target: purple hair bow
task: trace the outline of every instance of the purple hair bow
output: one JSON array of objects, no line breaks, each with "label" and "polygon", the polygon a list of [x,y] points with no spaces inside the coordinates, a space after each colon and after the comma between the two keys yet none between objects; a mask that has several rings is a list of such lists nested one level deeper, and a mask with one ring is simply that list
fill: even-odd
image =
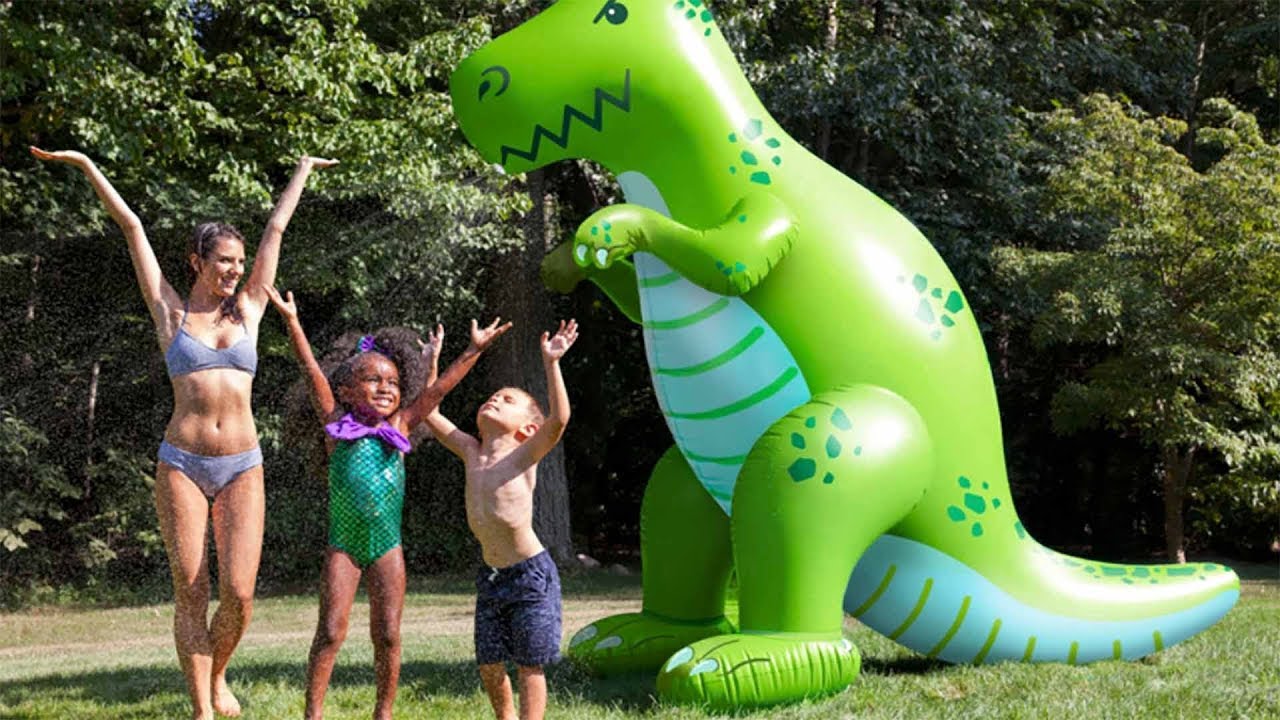
[{"label": "purple hair bow", "polygon": [[370,426],[360,422],[349,413],[344,415],[338,420],[325,426],[326,433],[331,437],[340,440],[354,440],[365,437],[372,436],[400,451],[406,453],[411,452],[411,443],[403,434],[386,422],[382,422],[375,426]]},{"label": "purple hair bow", "polygon": [[370,335],[364,335],[358,340],[357,349],[360,353],[375,352],[382,354],[386,354],[376,343],[373,335],[369,334]]}]

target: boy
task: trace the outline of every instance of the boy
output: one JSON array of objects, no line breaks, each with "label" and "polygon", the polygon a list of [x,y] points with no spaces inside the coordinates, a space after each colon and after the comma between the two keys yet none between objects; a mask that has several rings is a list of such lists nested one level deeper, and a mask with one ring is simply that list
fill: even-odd
[{"label": "boy", "polygon": [[493,394],[477,411],[478,439],[460,430],[436,409],[426,421],[441,443],[465,462],[466,487],[465,494],[468,524],[481,545],[485,565],[478,574],[475,628],[475,645],[480,675],[498,720],[515,720],[516,714],[505,662],[510,659],[517,665],[520,690],[521,720],[542,720],[545,711],[547,690],[543,666],[558,660],[561,635],[560,583],[557,568],[532,529],[532,515],[537,463],[557,444],[571,415],[568,398],[558,362],[578,337],[576,321],[562,322],[555,336],[543,332],[541,344],[550,404],[545,415],[531,394],[516,388],[503,388]]}]

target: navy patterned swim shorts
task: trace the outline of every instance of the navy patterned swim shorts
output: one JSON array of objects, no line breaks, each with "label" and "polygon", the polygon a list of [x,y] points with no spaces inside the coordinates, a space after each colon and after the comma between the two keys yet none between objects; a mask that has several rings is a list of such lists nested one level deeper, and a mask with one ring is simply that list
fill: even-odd
[{"label": "navy patterned swim shorts", "polygon": [[561,635],[561,591],[558,570],[549,553],[545,550],[539,554],[508,567],[497,569],[486,566],[480,568],[477,577],[477,596],[475,622],[475,643],[477,664],[484,665],[510,660],[521,666],[529,667],[547,665],[558,660]]}]

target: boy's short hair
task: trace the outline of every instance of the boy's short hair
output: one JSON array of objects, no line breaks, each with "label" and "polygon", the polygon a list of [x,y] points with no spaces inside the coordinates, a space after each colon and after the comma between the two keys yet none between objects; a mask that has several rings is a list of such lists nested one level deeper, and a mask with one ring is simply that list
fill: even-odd
[{"label": "boy's short hair", "polygon": [[530,393],[522,388],[514,387],[508,388],[517,391],[527,399],[528,403],[528,408],[531,419],[534,423],[540,426],[545,422],[545,413],[537,399]]}]

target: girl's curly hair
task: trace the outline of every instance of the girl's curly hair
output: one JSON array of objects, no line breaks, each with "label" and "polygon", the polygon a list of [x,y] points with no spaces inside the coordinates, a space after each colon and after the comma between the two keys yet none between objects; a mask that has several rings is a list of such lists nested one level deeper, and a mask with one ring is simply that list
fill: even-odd
[{"label": "girl's curly hair", "polygon": [[[397,368],[400,374],[401,408],[411,404],[424,389],[428,368],[419,346],[420,335],[409,327],[383,327],[368,335],[353,331],[345,333],[335,340],[318,359],[321,368],[327,377],[336,401],[341,404],[339,389],[351,382],[355,368],[361,357],[371,352],[376,352],[388,358]],[[323,434],[310,401],[305,381],[299,379],[288,393],[284,435],[286,443],[319,463],[323,462]],[[418,427],[410,438],[415,446],[431,434],[425,427]],[[370,349],[361,349],[372,341]]]},{"label": "girl's curly hair", "polygon": [[422,391],[427,376],[427,368],[422,356],[419,344],[421,336],[413,330],[405,327],[386,327],[367,335],[354,332],[348,332],[339,337],[319,361],[337,398],[338,388],[348,385],[352,379],[354,369],[361,358],[369,352],[375,352],[388,358],[396,366],[400,376],[401,407],[412,403]]}]

